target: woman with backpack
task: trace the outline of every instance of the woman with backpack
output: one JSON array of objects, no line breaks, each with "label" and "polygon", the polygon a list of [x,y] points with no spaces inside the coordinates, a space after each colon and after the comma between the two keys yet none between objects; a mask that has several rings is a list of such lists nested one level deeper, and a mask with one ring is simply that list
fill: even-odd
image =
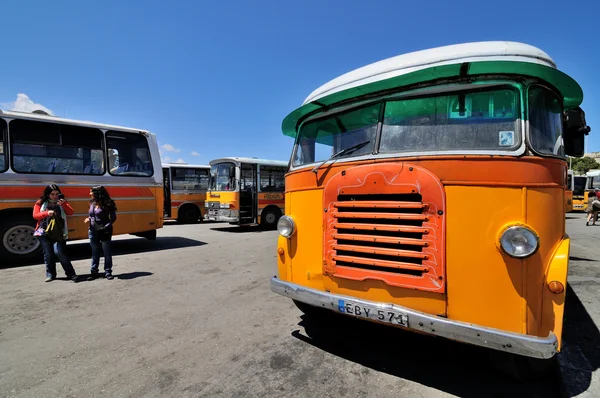
[{"label": "woman with backpack", "polygon": [[72,264],[67,255],[66,250],[66,241],[68,237],[67,219],[67,215],[72,215],[74,210],[64,198],[59,187],[55,184],[50,184],[44,190],[38,201],[35,203],[33,211],[33,218],[38,220],[34,234],[38,239],[42,247],[44,256],[44,260],[46,267],[46,283],[56,279],[56,259],[58,258],[68,279],[76,281],[77,276]]},{"label": "woman with backpack", "polygon": [[89,223],[89,237],[92,250],[91,273],[91,279],[97,278],[99,273],[100,249],[101,247],[104,254],[104,264],[105,278],[109,280],[113,279],[112,272],[112,264],[111,241],[113,233],[113,225],[117,218],[116,213],[117,209],[115,203],[110,197],[105,187],[101,186],[95,186],[90,191],[91,201],[90,199],[89,217],[85,219],[85,223]]}]

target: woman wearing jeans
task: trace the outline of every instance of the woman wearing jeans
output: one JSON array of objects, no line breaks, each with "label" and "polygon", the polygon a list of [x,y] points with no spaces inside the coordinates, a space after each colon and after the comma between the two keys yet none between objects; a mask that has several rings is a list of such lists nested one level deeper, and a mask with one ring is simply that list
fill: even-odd
[{"label": "woman wearing jeans", "polygon": [[[50,184],[44,189],[43,193],[34,206],[33,213],[33,218],[37,220],[36,233],[40,231],[41,235],[36,234],[43,250],[44,260],[46,267],[46,278],[45,282],[53,281],[56,277],[56,260],[59,260],[68,279],[76,281],[76,273],[66,253],[66,240],[68,236],[67,220],[66,216],[74,213],[73,209],[64,198],[59,187],[55,184]],[[62,237],[54,240],[43,231],[47,228],[49,220],[54,217],[63,232]]]},{"label": "woman wearing jeans", "polygon": [[106,189],[102,186],[95,186],[90,191],[91,201],[90,199],[89,217],[85,219],[85,223],[89,223],[89,238],[92,251],[91,272],[91,279],[97,278],[99,273],[100,249],[101,247],[104,254],[104,264],[105,278],[109,280],[113,279],[112,272],[112,265],[111,240],[113,233],[113,225],[117,218],[116,213],[117,209],[115,203],[110,197]]}]

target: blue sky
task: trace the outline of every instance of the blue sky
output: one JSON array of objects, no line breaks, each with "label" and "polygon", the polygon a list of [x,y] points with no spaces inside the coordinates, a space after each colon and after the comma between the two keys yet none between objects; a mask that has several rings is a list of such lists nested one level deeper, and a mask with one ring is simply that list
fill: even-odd
[{"label": "blue sky", "polygon": [[585,0],[570,4],[554,1],[368,1],[331,0],[269,1],[123,1],[104,0],[100,2],[65,1],[54,2],[22,0],[3,4],[3,55],[1,65],[0,103],[2,108],[40,104],[58,116],[147,129],[157,134],[165,158],[202,164],[221,156],[254,156],[288,161],[293,141],[281,133],[281,120],[304,101],[307,95],[320,85],[345,72],[379,60],[407,52],[456,43],[487,40],[507,40],[524,42],[539,47],[551,56],[562,70],[577,80],[584,90],[583,108],[592,131],[588,140],[588,151],[600,151],[600,82],[598,66],[600,60],[599,1]]}]

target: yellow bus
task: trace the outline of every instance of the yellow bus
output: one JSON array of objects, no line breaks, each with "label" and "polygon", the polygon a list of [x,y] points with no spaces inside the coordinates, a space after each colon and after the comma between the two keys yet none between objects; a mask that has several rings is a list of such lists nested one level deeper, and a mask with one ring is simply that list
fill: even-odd
[{"label": "yellow bus", "polygon": [[233,157],[226,157],[210,161],[210,185],[206,205],[207,209],[206,220],[228,222],[234,225],[254,225],[258,224],[266,228],[275,228],[279,219],[285,210],[284,205],[285,200],[284,196],[285,184],[284,176],[288,166],[288,162],[253,158]]},{"label": "yellow bus", "polygon": [[573,171],[569,169],[568,171],[567,180],[567,187],[565,190],[565,211],[568,213],[574,211],[573,198],[574,180],[574,176]]},{"label": "yellow bus", "polygon": [[283,119],[282,131],[295,139],[286,180],[285,215],[278,221],[277,275],[270,279],[272,291],[293,300],[301,310],[309,315],[329,311],[484,347],[509,369],[525,377],[550,366],[561,346],[570,240],[565,231],[565,193],[568,168],[565,155],[582,157],[585,134],[589,134],[580,105],[584,95],[578,83],[557,68],[553,60],[544,51],[526,44],[511,42],[476,42],[435,48],[385,59],[340,76],[312,92],[300,107]]},{"label": "yellow bus", "polygon": [[587,207],[588,195],[586,191],[587,176],[578,176],[573,174],[572,170],[570,170],[571,174],[571,180],[569,180],[570,185],[570,189],[572,193],[572,211],[583,211]]},{"label": "yellow bus", "polygon": [[41,258],[41,247],[33,234],[36,223],[32,216],[34,204],[48,184],[57,183],[76,213],[68,218],[69,240],[84,239],[88,238],[88,225],[83,222],[88,215],[91,186],[104,185],[117,204],[119,221],[114,226],[114,234],[132,234],[152,239],[156,238],[156,230],[163,226],[163,186],[161,164],[156,135],[144,130],[60,118],[38,113],[28,113],[0,110],[0,263],[5,264]]},{"label": "yellow bus", "polygon": [[164,193],[164,206],[165,220],[176,220],[180,223],[195,223],[203,219],[206,213],[205,202],[209,181],[210,169],[210,165],[203,165],[175,164],[163,163]]}]

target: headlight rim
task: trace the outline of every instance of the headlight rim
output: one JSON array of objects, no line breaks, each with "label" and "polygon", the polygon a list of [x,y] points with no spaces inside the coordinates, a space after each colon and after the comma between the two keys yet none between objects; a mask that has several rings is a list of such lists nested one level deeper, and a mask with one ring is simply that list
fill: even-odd
[{"label": "headlight rim", "polygon": [[[513,258],[521,260],[526,259],[536,254],[540,247],[540,239],[539,235],[535,229],[528,225],[524,224],[511,224],[504,227],[500,232],[499,237],[497,241],[499,248],[501,252]],[[535,240],[535,246],[534,250],[529,253],[525,255],[516,255],[507,251],[502,243],[502,241],[506,234],[510,231],[519,230],[517,229],[522,229],[527,231],[532,234]]]},{"label": "headlight rim", "polygon": [[[296,232],[296,225],[294,219],[290,216],[286,215],[282,215],[279,219],[277,223],[277,230],[280,235],[285,238],[290,239]],[[291,232],[287,235],[282,233],[280,229],[280,223],[285,222],[285,221],[289,221],[291,228]]]}]

